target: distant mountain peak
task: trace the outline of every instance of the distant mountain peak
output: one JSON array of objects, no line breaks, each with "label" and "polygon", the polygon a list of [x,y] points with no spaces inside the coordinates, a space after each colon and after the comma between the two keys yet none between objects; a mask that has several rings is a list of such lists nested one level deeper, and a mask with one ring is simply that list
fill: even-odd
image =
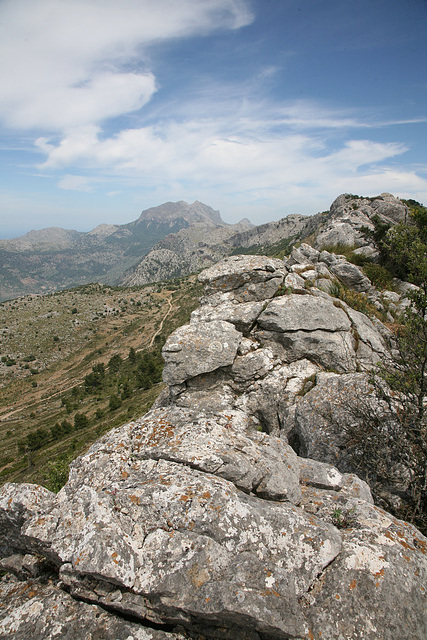
[{"label": "distant mountain peak", "polygon": [[170,202],[142,211],[140,216],[136,222],[152,220],[164,222],[180,219],[184,219],[191,224],[202,222],[206,224],[225,225],[222,219],[219,211],[213,209],[197,200],[191,204],[184,201]]},{"label": "distant mountain peak", "polygon": [[119,229],[119,225],[110,224],[106,224],[104,223],[99,225],[90,231],[87,235],[91,236],[106,237],[114,233]]}]

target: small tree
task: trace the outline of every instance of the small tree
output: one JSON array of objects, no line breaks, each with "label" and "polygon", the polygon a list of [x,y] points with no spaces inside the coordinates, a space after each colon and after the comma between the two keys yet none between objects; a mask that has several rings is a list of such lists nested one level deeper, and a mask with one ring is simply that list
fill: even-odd
[{"label": "small tree", "polygon": [[120,397],[116,394],[112,394],[110,398],[109,403],[109,407],[110,411],[113,411],[117,409],[122,405],[122,401]]},{"label": "small tree", "polygon": [[89,421],[86,415],[80,413],[76,413],[74,419],[74,429],[76,430],[80,430],[85,428],[89,425]]},{"label": "small tree", "polygon": [[[373,403],[364,398],[357,398],[347,405],[348,410],[355,420],[349,421],[346,430],[347,441],[355,466],[368,476],[375,475],[379,485],[399,483],[398,478],[406,477],[407,490],[402,492],[403,507],[397,509],[399,515],[415,522],[422,530],[427,531],[427,429],[426,412],[427,390],[427,208],[410,200],[411,212],[407,221],[385,231],[381,228],[377,238],[383,262],[393,274],[404,278],[416,286],[407,295],[410,304],[398,323],[394,338],[394,348],[389,358],[379,365],[372,379],[374,392],[379,402]],[[393,504],[386,505],[393,510]]]},{"label": "small tree", "polygon": [[109,372],[114,373],[119,371],[121,367],[123,362],[121,356],[117,354],[114,354],[110,359],[108,363]]}]

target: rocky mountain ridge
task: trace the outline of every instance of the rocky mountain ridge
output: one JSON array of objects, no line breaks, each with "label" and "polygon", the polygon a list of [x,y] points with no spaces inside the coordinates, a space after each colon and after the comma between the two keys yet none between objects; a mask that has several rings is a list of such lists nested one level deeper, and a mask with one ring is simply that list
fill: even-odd
[{"label": "rocky mountain ridge", "polygon": [[195,226],[204,236],[218,233],[226,236],[251,227],[247,220],[235,225],[228,225],[222,221],[219,212],[197,201],[191,204],[181,201],[174,203],[169,203],[143,211],[137,220],[123,225],[100,225],[88,233],[53,228],[30,232],[22,237],[10,240],[0,240],[0,300],[9,299],[31,293],[44,293],[92,282],[115,284],[121,283],[124,273],[139,261],[161,238]]},{"label": "rocky mountain ridge", "polygon": [[[27,640],[43,627],[39,637],[91,638],[179,640],[185,638],[332,640],[423,640],[426,636],[427,539],[414,527],[374,504],[369,486],[353,472],[343,444],[343,422],[326,420],[325,404],[341,412],[351,395],[360,395],[371,368],[389,352],[393,338],[387,326],[332,296],[336,283],[350,287],[387,313],[387,292],[380,294],[360,268],[340,256],[302,243],[285,261],[263,256],[231,256],[199,274],[206,293],[189,324],[174,331],[163,348],[166,389],[148,414],[110,432],[73,463],[68,482],[56,496],[39,486],[7,484],[0,490],[1,564],[15,575],[1,580],[0,636]],[[407,306],[405,286],[394,298],[395,309]],[[342,213],[349,218],[354,209]]]},{"label": "rocky mountain ridge", "polygon": [[384,193],[376,197],[366,198],[349,194],[342,194],[333,202],[329,211],[310,216],[292,214],[280,220],[230,233],[220,233],[210,234],[198,233],[196,227],[181,230],[162,239],[122,280],[126,286],[140,285],[165,280],[172,277],[182,277],[213,265],[226,256],[236,253],[248,253],[249,250],[255,253],[282,254],[298,241],[313,239],[314,246],[320,248],[342,244],[356,248],[356,253],[374,258],[377,253],[363,231],[374,228],[373,218],[377,217],[384,222],[392,224],[404,219],[408,214],[408,208],[402,201],[390,194]]},{"label": "rocky mountain ridge", "polygon": [[83,233],[55,228],[31,232],[20,238],[0,241],[0,301],[31,293],[44,293],[96,281],[127,286],[137,286],[184,276],[197,272],[214,264],[226,256],[238,253],[281,254],[289,250],[295,242],[314,238],[313,244],[318,248],[342,243],[351,246],[364,255],[373,251],[362,230],[373,228],[372,217],[377,216],[385,222],[393,223],[407,215],[408,209],[404,203],[390,194],[384,193],[377,197],[365,198],[348,194],[341,195],[333,203],[329,211],[311,216],[291,215],[279,220],[254,227],[246,218],[236,225],[224,224],[219,212],[197,201],[189,205],[185,202],[169,203],[143,211],[138,219],[125,225],[100,225],[88,233]]}]

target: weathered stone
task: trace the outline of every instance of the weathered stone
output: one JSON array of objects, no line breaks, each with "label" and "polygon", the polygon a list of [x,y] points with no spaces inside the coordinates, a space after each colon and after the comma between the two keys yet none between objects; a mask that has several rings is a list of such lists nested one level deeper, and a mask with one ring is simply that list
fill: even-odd
[{"label": "weathered stone", "polygon": [[199,276],[199,280],[204,284],[207,296],[218,292],[233,292],[233,297],[240,302],[262,300],[272,297],[277,291],[283,281],[287,270],[282,260],[260,256],[247,256],[239,255],[227,258],[216,265],[202,272]]},{"label": "weathered stone", "polygon": [[301,243],[300,247],[292,249],[291,255],[288,261],[289,265],[308,263],[316,263],[319,258],[319,251],[306,243]]},{"label": "weathered stone", "polygon": [[[385,341],[371,320],[364,314],[353,309],[346,304],[344,307],[352,323],[352,330],[356,341],[355,348],[358,361],[360,366],[365,369],[370,369],[387,355],[387,347]],[[390,335],[389,331],[386,335]]]},{"label": "weathered stone", "polygon": [[364,242],[363,234],[352,224],[345,222],[338,222],[334,221],[334,224],[324,231],[319,233],[316,239],[316,246],[320,248],[326,246],[346,245],[350,247],[357,246]]},{"label": "weathered stone", "polygon": [[331,332],[349,331],[351,323],[346,314],[341,308],[334,306],[333,301],[295,294],[276,298],[269,303],[258,319],[258,324],[264,329],[269,331],[282,332],[304,331],[308,332],[320,330]]},{"label": "weathered stone", "polygon": [[263,301],[256,302],[238,303],[235,301],[230,301],[214,306],[207,304],[203,305],[193,312],[191,316],[191,323],[204,322],[216,320],[221,320],[226,321],[234,325],[240,332],[245,332],[252,328],[257,318],[262,311],[265,304]]},{"label": "weathered stone", "polygon": [[284,358],[289,362],[307,357],[325,368],[344,372],[356,369],[356,362],[354,344],[354,340],[351,333],[351,321],[343,309],[338,305],[334,305],[333,299],[328,296],[320,297],[310,295],[302,296],[294,294],[277,298],[270,302],[258,319],[258,323],[265,331],[256,333],[257,339],[268,344],[277,341],[282,344],[285,350]]},{"label": "weathered stone", "polygon": [[168,339],[163,348],[163,355],[165,362],[163,378],[167,384],[178,384],[192,377],[218,369],[232,364],[236,355],[241,337],[241,333],[236,330],[233,325],[227,322],[218,320],[210,322],[201,322],[196,324],[186,325],[176,330]]},{"label": "weathered stone", "polygon": [[0,556],[5,557],[9,556],[15,553],[28,550],[29,541],[21,535],[21,526],[31,517],[43,514],[49,505],[54,496],[50,491],[38,485],[30,484],[13,484],[7,483],[2,489],[0,493]]},{"label": "weathered stone", "polygon": [[305,285],[305,281],[301,276],[296,273],[291,273],[286,276],[284,282],[284,286],[290,289],[294,292],[302,293],[306,293]]},{"label": "weathered stone", "polygon": [[388,193],[384,193],[372,202],[371,206],[375,213],[393,224],[406,221],[408,214],[408,208],[399,199]]},{"label": "weathered stone", "polygon": [[260,632],[283,636],[303,636],[308,631],[298,605],[298,596],[308,590],[312,581],[339,552],[342,538],[332,525],[323,525],[306,516],[291,504],[261,500],[241,492],[229,481],[168,460],[144,460],[136,450],[137,438],[127,453],[128,428],[121,428],[101,442],[79,461],[80,478],[74,473],[66,490],[59,494],[55,506],[41,523],[38,518],[24,526],[26,535],[36,538],[46,546],[50,555],[69,565],[80,576],[98,577],[141,596],[149,618],[188,624],[189,615],[214,625],[251,626]]},{"label": "weathered stone", "polygon": [[252,382],[241,395],[237,397],[234,404],[247,415],[249,428],[260,428],[270,434],[279,436],[280,430],[280,422],[279,418],[281,410],[293,401],[294,396],[302,391],[308,379],[313,377],[320,368],[308,360],[304,359],[293,362],[288,365],[283,365],[276,367],[263,378]]},{"label": "weathered stone", "polygon": [[296,404],[285,411],[282,420],[282,436],[293,444],[294,448],[300,456],[331,464],[343,470],[349,470],[346,449],[344,445],[344,427],[350,418],[348,412],[353,402],[359,395],[368,396],[372,391],[366,374],[356,373],[341,375],[334,373],[319,373],[316,377],[316,386],[305,395],[297,399]]},{"label": "weathered stone", "polygon": [[312,637],[325,637],[329,639],[360,638],[366,640],[410,638],[420,640],[427,635],[427,618],[419,612],[425,611],[427,575],[425,559],[426,551],[426,539],[412,526],[396,519],[377,507],[358,500],[339,500],[338,496],[316,512],[318,517],[342,522],[343,548],[339,556],[314,583],[310,592],[304,598],[306,605],[306,614]]},{"label": "weathered stone", "polygon": [[252,380],[256,380],[264,376],[273,369],[275,362],[274,355],[270,349],[259,349],[243,356],[237,357],[234,362],[231,370],[231,374],[234,380],[242,382]]},{"label": "weathered stone", "polygon": [[318,275],[317,270],[315,269],[308,269],[308,270],[301,272],[301,277],[305,280],[310,280],[315,281]]},{"label": "weathered stone", "polygon": [[330,265],[330,271],[335,275],[348,287],[360,292],[367,292],[372,286],[370,281],[357,266],[345,261],[338,261]]},{"label": "weathered stone", "polygon": [[176,640],[184,640],[184,635],[177,632],[167,632],[148,628],[134,622],[129,622],[107,612],[100,607],[80,602],[51,584],[44,584],[34,579],[24,583],[8,579],[8,581],[0,581],[0,639],[33,640],[37,639],[50,640],[61,638],[61,640],[92,640],[96,639],[109,640]]},{"label": "weathered stone", "polygon": [[301,483],[322,489],[330,489],[336,491],[340,490],[343,485],[343,476],[336,468],[328,464],[305,458],[300,458],[300,463]]},{"label": "weathered stone", "polygon": [[289,500],[297,505],[301,497],[299,486],[299,468],[296,456],[292,449],[282,441],[266,436],[266,434],[254,433],[249,437],[234,430],[231,421],[224,425],[212,419],[201,418],[192,422],[189,413],[178,409],[169,409],[148,414],[147,418],[140,421],[133,435],[133,452],[144,459],[169,460],[225,478],[247,493],[253,492],[268,499],[279,500]]}]

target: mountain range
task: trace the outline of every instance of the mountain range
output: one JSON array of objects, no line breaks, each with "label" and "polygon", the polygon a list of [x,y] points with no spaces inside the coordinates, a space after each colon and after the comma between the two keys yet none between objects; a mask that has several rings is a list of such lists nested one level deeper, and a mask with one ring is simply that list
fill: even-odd
[{"label": "mountain range", "polygon": [[247,219],[235,225],[224,224],[219,212],[197,201],[191,204],[180,201],[174,203],[170,202],[143,211],[137,220],[123,225],[101,224],[89,232],[81,232],[54,227],[30,232],[16,239],[0,240],[0,300],[10,299],[32,293],[46,293],[95,281],[110,284],[121,284],[126,275],[159,241],[182,230],[193,228],[204,236],[208,230],[210,237],[225,237],[248,229],[252,226]]},{"label": "mountain range", "polygon": [[228,224],[223,221],[219,212],[198,201],[189,204],[183,201],[166,203],[143,211],[137,220],[123,225],[101,224],[88,233],[54,228],[30,232],[19,238],[0,241],[0,301],[36,293],[48,293],[93,282],[112,285],[135,286],[186,276],[211,266],[227,256],[247,253],[273,255],[283,255],[295,242],[319,236],[323,245],[346,244],[361,248],[366,242],[360,229],[371,226],[371,216],[378,215],[391,224],[404,217],[405,205],[391,194],[384,193],[377,197],[365,198],[344,193],[332,203],[330,210],[310,216],[292,214],[280,220],[255,226],[245,219],[236,224]]}]

